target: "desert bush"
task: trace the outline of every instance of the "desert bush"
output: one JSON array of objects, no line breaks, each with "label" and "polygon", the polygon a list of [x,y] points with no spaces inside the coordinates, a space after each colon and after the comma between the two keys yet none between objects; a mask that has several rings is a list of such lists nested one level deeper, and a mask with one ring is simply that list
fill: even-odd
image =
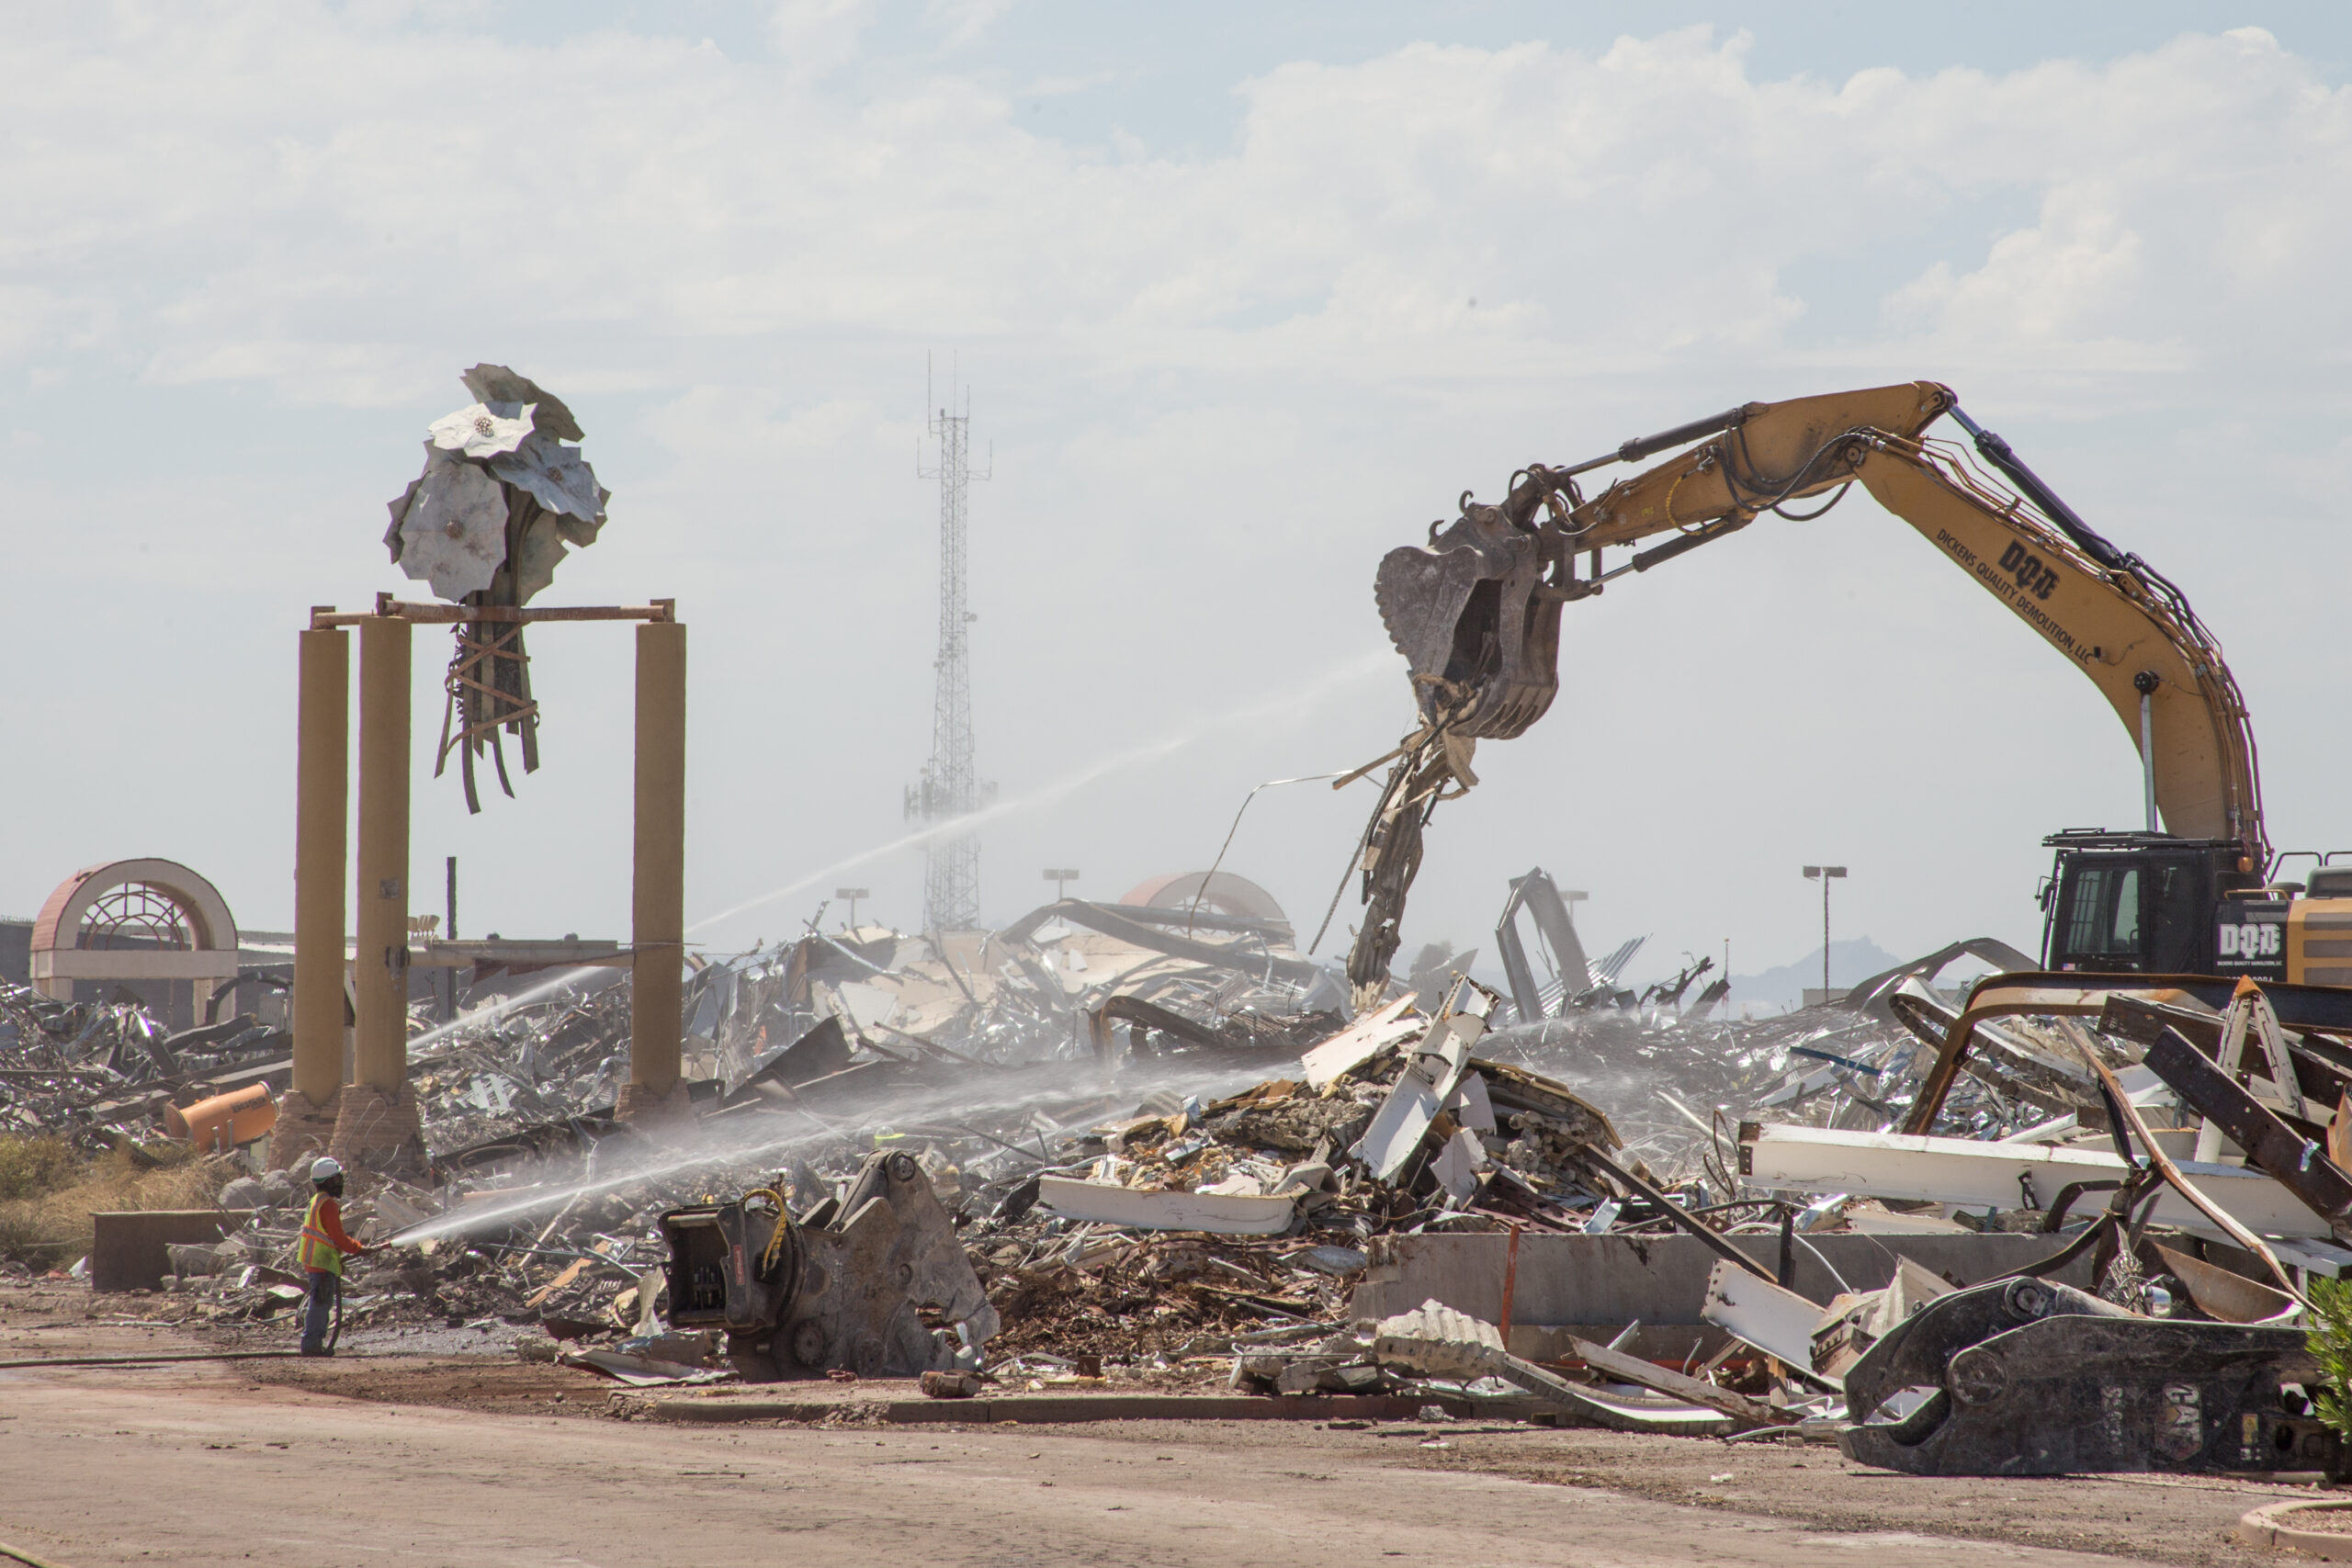
[{"label": "desert bush", "polygon": [[71,1183],[81,1175],[85,1162],[63,1139],[51,1136],[0,1135],[0,1201],[38,1197]]},{"label": "desert bush", "polygon": [[[242,1171],[232,1159],[198,1156],[177,1148],[139,1154],[123,1147],[94,1159],[83,1159],[56,1140],[0,1139],[0,1184],[14,1171],[38,1172],[24,1179],[29,1190],[19,1195],[11,1188],[0,1185],[0,1258],[44,1268],[63,1266],[88,1253],[95,1232],[90,1215],[97,1212],[209,1208],[216,1202],[220,1187]],[[53,1154],[19,1154],[6,1145],[52,1143],[65,1151],[62,1164]]]}]

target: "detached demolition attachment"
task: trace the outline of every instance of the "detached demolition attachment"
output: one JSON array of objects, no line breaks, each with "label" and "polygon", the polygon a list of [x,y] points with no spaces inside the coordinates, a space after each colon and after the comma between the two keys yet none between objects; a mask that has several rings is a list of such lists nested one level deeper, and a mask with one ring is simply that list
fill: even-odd
[{"label": "detached demolition attachment", "polygon": [[975,1364],[978,1347],[996,1331],[999,1321],[929,1180],[912,1156],[892,1152],[869,1156],[846,1192],[794,1220],[775,1190],[756,1190],[731,1203],[687,1206],[662,1214],[671,1321],[678,1328],[724,1328],[737,1369],[753,1379],[812,1375],[837,1367],[865,1376],[909,1377]]},{"label": "detached demolition attachment", "polygon": [[[2010,1475],[2130,1472],[2335,1472],[2338,1442],[2289,1383],[2311,1387],[2319,1374],[2301,1327],[2143,1318],[2068,1286],[2021,1278],[1990,1282],[1934,1300],[1872,1346],[1845,1378],[1849,1411],[1866,1423],[1845,1429],[1839,1442],[1849,1459],[1886,1469],[1925,1475]],[[1934,1391],[1899,1421],[1868,1422],[1881,1404],[1908,1387]]]}]

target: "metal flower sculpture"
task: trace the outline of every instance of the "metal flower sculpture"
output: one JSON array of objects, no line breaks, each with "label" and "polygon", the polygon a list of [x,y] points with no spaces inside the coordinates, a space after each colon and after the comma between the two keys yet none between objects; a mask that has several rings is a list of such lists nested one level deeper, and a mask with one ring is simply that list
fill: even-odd
[{"label": "metal flower sculpture", "polygon": [[[519,608],[548,585],[569,547],[594,544],[605,521],[605,491],[575,445],[583,434],[565,404],[505,367],[479,364],[460,378],[476,400],[429,426],[424,470],[390,506],[391,521],[384,539],[393,561],[413,580],[427,581],[438,597],[468,606]],[[456,647],[445,683],[447,698],[435,775],[457,751],[469,810],[480,811],[473,763],[488,746],[503,789],[512,797],[501,736],[517,735],[526,773],[537,770],[538,708],[531,694],[521,624],[487,618],[456,625]]]}]

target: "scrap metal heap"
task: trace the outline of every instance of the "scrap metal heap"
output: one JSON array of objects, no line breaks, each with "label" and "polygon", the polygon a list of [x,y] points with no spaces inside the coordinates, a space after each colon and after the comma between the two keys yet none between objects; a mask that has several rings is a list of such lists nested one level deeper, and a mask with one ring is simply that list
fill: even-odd
[{"label": "scrap metal heap", "polygon": [[[2247,1139],[2252,1158],[2271,1157],[2252,1095],[2224,1105],[2223,1050],[2252,1055],[2275,1037],[2283,1060],[2325,1059],[2329,1032],[2264,1021],[2259,993],[2203,1009],[2102,992],[2087,1027],[2060,1012],[1981,1019],[1973,1097],[1951,1093],[1933,1112],[1982,1134],[1897,1145],[1893,1175],[1856,1191],[1855,1149],[1884,1145],[1890,1128],[1922,1112],[1964,1000],[1929,984],[1935,956],[1863,988],[1855,1004],[1892,1018],[1821,1010],[1761,1028],[1620,1011],[1489,1031],[1501,998],[1463,980],[1431,1015],[1405,998],[1305,1051],[1277,1077],[1238,1083],[1232,1063],[1199,1059],[1136,1102],[1137,1083],[1182,1051],[1187,1030],[1099,1007],[1084,1032],[1108,1052],[1092,1093],[1019,1092],[1006,1066],[993,1086],[1012,1091],[996,1117],[884,1120],[887,1132],[801,1142],[775,1210],[820,1224],[874,1138],[894,1142],[944,1203],[1001,1330],[954,1369],[950,1393],[987,1380],[1197,1379],[1284,1394],[1385,1392],[1676,1431],[1839,1433],[1855,1458],[1924,1472],[2232,1468],[2259,1472],[2329,1466],[2335,1442],[2311,1413],[2317,1371],[2290,1319],[2300,1310],[2294,1277],[2268,1265],[2352,1266],[2322,1239],[2352,1206],[2352,1178],[2335,1219],[2284,1224],[2274,1203],[2267,1242],[2233,1218],[2261,1173],[2197,1165],[2192,1175],[2147,1130],[2143,1107],[2193,1140],[2191,1103]],[[1702,1318],[1724,1338],[1707,1365],[1678,1372],[1574,1334],[1541,1366],[1500,1349],[1499,1331],[1364,1321],[1359,1290],[1384,1258],[1418,1237],[1679,1237],[1716,1257]],[[1729,1073],[1676,1086],[1715,1109],[1728,1088],[1751,1106],[1776,1100],[1815,1124],[1747,1124],[1628,1145],[1611,1108],[1570,1081],[1586,1066],[1616,1057],[1620,1106],[1647,1084],[1654,1099],[1674,1053],[1742,1041]],[[1905,1235],[2050,1239],[2025,1270],[1965,1291],[1901,1261]],[[1892,1281],[1824,1301],[1789,1288],[1795,1249],[1859,1227],[1894,1259]],[[1940,1201],[1904,1160],[1973,1157],[2000,1167],[2015,1201],[1985,1203],[1964,1182]],[[2090,1435],[2033,1416],[2088,1397],[2114,1418]],[[1838,1191],[1791,1165],[1789,1151],[1827,1147],[1838,1154]],[[872,1128],[852,1094],[817,1115]],[[2007,1168],[2021,1158],[2052,1172],[2039,1190]]]},{"label": "scrap metal heap", "polygon": [[109,1146],[123,1137],[140,1137],[192,1085],[247,1065],[284,1058],[289,1036],[244,1015],[175,1032],[125,989],[106,1002],[66,1002],[25,987],[0,982],[0,1133],[65,1136],[88,1151]]},{"label": "scrap metal heap", "polygon": [[[1550,936],[1510,964],[1511,1000],[1440,965],[1348,1022],[1336,987],[1263,923],[1067,899],[999,932],[922,939],[865,927],[706,964],[684,993],[695,1134],[667,1144],[611,1116],[628,1042],[624,992],[580,985],[431,1029],[413,1059],[435,1165],[427,1184],[365,1180],[349,1218],[420,1242],[356,1261],[346,1314],[356,1330],[526,1332],[520,1348],[642,1385],[811,1374],[934,1375],[943,1392],[1114,1378],[1183,1386],[1212,1378],[1281,1395],[1378,1393],[1644,1430],[1837,1435],[1858,1460],[1917,1472],[2331,1468],[2341,1452],[2312,1416],[2318,1372],[2301,1346],[2304,1280],[2352,1269],[2352,1003],[2328,987],[2034,973],[1997,944],[1962,942],[1864,982],[1833,1005],[1762,1020],[1726,1019],[1698,965],[1639,992]],[[142,1133],[179,1100],[268,1067],[283,1040],[239,1022],[172,1036],[127,1003],[74,1006],[0,992],[0,1095],[13,1125]],[[175,1310],[231,1332],[288,1310],[302,1182],[274,1170],[229,1183],[227,1239],[171,1251]],[[1709,1267],[1653,1325],[1492,1320],[1507,1260],[1606,1247],[1573,1267],[1595,1278],[1654,1277],[1678,1251]],[[1957,990],[1937,982],[1966,955],[1997,971]]]},{"label": "scrap metal heap", "polygon": [[[1374,1280],[1351,1314],[1286,1341],[1237,1345],[1234,1381],[1283,1394],[1401,1392],[1469,1401],[1471,1407],[1630,1430],[1834,1436],[1854,1460],[1921,1474],[2051,1474],[2087,1471],[2341,1472],[2341,1442],[2317,1408],[2324,1383],[2296,1276],[2352,1269],[2352,1174],[2343,1169],[2346,1134],[2305,1121],[2322,1089],[2345,1105],[2352,1077],[2340,998],[2223,987],[2201,999],[2180,986],[2063,987],[2033,975],[1993,977],[1973,989],[1963,1021],[2006,1005],[2054,1010],[2010,1028],[2012,1050],[2077,1037],[2077,1061],[2036,1090],[2074,1095],[2081,1109],[1997,1140],[1745,1124],[1728,1163],[1674,1190],[1611,1159],[1604,1142],[1543,1141],[1556,1164],[1525,1206],[1516,1144],[1481,1187],[1450,1193],[1469,1224],[1520,1203],[1505,1267],[1517,1267],[1521,1242],[1590,1205],[1586,1237],[1609,1228],[1677,1230],[1715,1257],[1696,1318],[1724,1342],[1693,1376],[1699,1344],[1676,1370],[1561,1326],[1533,1329],[1551,1352],[1540,1363],[1508,1351],[1510,1284],[1500,1328],[1464,1311],[1466,1297],[1494,1302],[1494,1280],[1417,1245],[1437,1226],[1394,1227],[1366,1247]],[[1876,1288],[1844,1285],[1823,1301],[1792,1290],[1797,1254],[1851,1229],[1889,1259]],[[1385,1159],[1381,1123],[1402,1100],[1442,1092],[1453,1063],[1442,1018],[1421,1037],[1353,1154]],[[1981,1243],[2005,1259],[1966,1289],[1903,1255]],[[1959,1031],[1928,1021],[1924,985],[1905,977],[1920,1043],[1937,1047],[1917,1082],[1932,1086]],[[1441,1295],[1381,1317],[1380,1297],[1419,1273]],[[1574,1252],[1577,1268],[1651,1272],[1649,1257]],[[1446,1189],[1445,1155],[1466,1146],[1457,1130],[1435,1155],[1426,1135],[1416,1151]],[[2199,1141],[2245,1149],[2247,1167],[2222,1164]],[[1465,1065],[1494,1087],[1497,1066],[1480,1057]]]},{"label": "scrap metal heap", "polygon": [[[1276,1059],[1341,1027],[1340,989],[1326,972],[1295,953],[1287,923],[1202,911],[1068,899],[1043,908],[1002,931],[911,935],[872,925],[828,933],[813,928],[797,942],[700,963],[683,991],[685,1068],[698,1103],[714,1110],[792,1101],[795,1085],[826,1098],[918,1090],[965,1071],[1099,1057],[1093,1016],[1108,1004],[1119,1017],[1147,1016],[1154,1025],[1142,1049],[1170,1060],[1244,1066]],[[413,1057],[423,1120],[433,1146],[458,1156],[546,1122],[607,1118],[628,1062],[628,993],[609,977],[593,975],[542,997],[491,998]],[[413,1028],[437,1033],[421,1003]]]}]

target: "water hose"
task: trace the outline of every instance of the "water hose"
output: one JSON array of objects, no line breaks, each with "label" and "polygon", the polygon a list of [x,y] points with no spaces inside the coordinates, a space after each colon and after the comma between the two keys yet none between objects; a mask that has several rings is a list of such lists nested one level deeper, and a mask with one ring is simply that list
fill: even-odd
[{"label": "water hose", "polygon": [[62,1566],[5,1543],[0,1543],[0,1556],[28,1565],[31,1568],[62,1568]]}]

